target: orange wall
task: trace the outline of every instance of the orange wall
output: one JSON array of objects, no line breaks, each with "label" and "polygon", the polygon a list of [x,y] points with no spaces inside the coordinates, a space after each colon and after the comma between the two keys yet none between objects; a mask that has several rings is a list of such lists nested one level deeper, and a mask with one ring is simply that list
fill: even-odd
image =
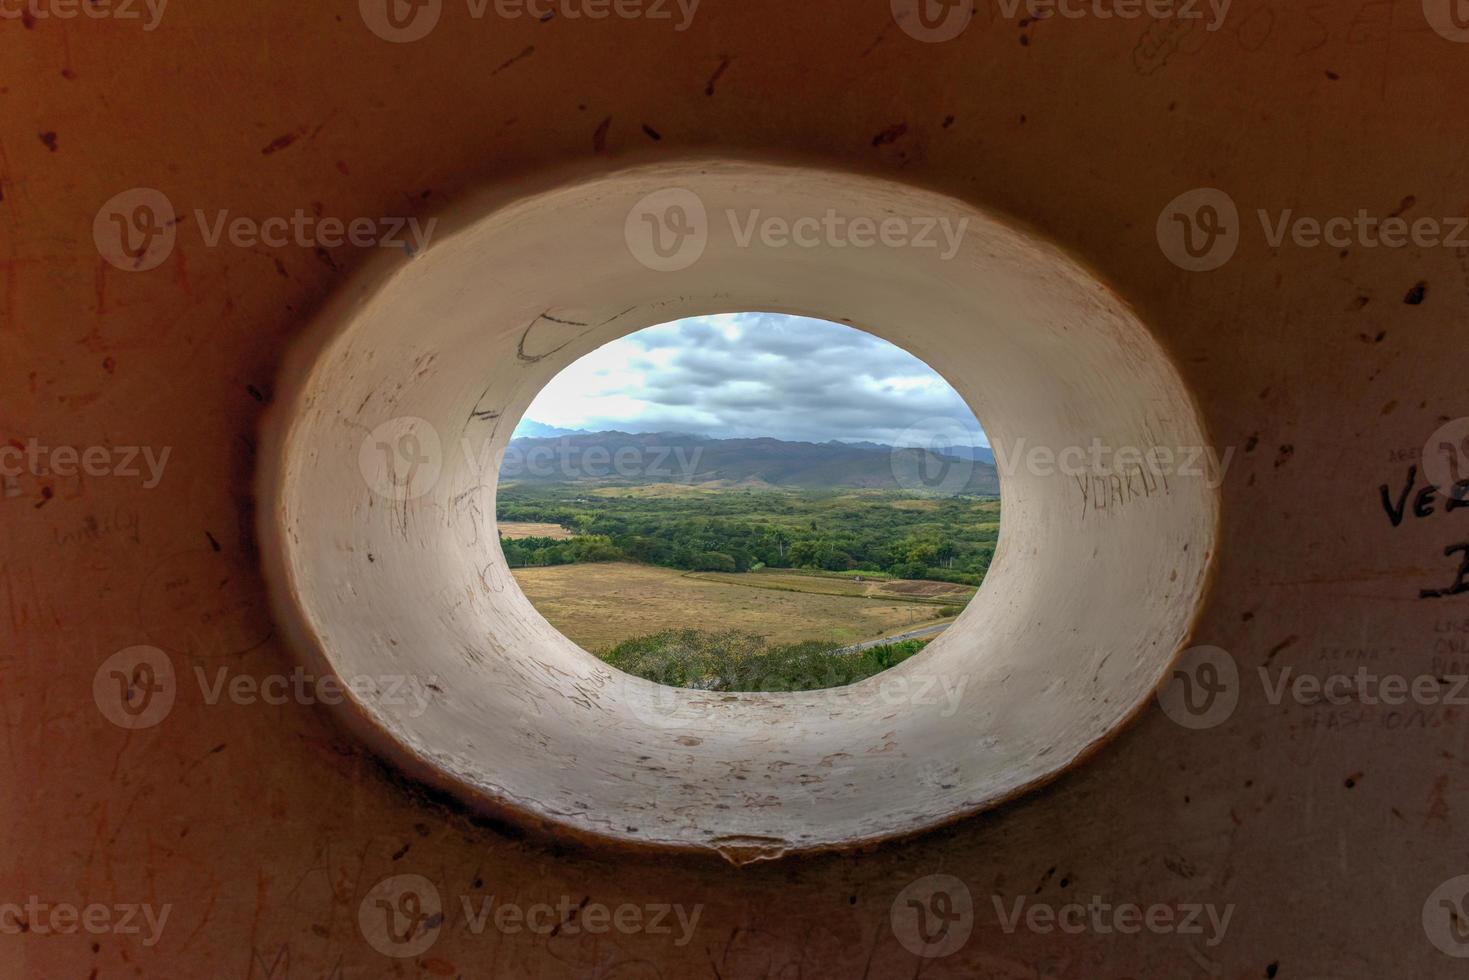
[{"label": "orange wall", "polygon": [[[885,3],[705,1],[682,32],[673,21],[473,18],[454,0],[425,39],[394,45],[368,31],[355,3],[170,3],[159,20],[6,18],[0,91],[0,444],[169,448],[163,478],[26,471],[4,481],[0,582],[5,854],[0,859],[0,902],[170,906],[162,935],[0,933],[0,975],[34,977],[893,977],[1438,977],[1461,968],[1430,941],[1421,914],[1439,884],[1468,872],[1464,707],[1271,704],[1257,670],[1446,676],[1464,670],[1469,597],[1419,598],[1456,580],[1444,547],[1469,539],[1469,510],[1389,523],[1378,486],[1398,492],[1430,433],[1465,414],[1463,360],[1469,248],[1272,247],[1254,214],[1463,216],[1469,47],[1435,33],[1416,0],[1307,4],[1235,0],[1220,31],[1091,17],[1019,25],[988,8],[955,40],[923,44],[899,28]],[[563,849],[472,820],[395,782],[316,705],[208,704],[194,676],[289,674],[294,659],[271,632],[252,536],[253,440],[287,343],[365,256],[354,248],[209,246],[193,215],[429,216],[461,192],[544,167],[725,151],[867,170],[942,190],[1012,215],[1073,250],[1136,306],[1176,359],[1219,446],[1237,448],[1226,484],[1217,578],[1195,638],[1230,651],[1245,678],[1238,708],[1221,726],[1188,732],[1154,708],[1088,764],[1038,795],[927,837],[856,858],[823,857],[747,867]],[[1098,896],[1107,902],[1234,905],[1226,937],[1005,932],[991,896],[1059,905]],[[470,931],[458,903],[496,895],[499,902],[677,903],[702,910],[693,936]],[[1238,254],[1220,270],[1191,274],[1167,262],[1154,236],[1159,213],[1178,194],[1204,185],[1227,190],[1243,214]],[[378,880],[418,873],[435,883],[451,914],[432,948],[417,958],[386,959],[362,938],[358,906]],[[948,958],[919,960],[894,937],[889,908],[908,883],[937,872],[959,877],[975,897],[974,937]],[[136,186],[160,190],[183,217],[167,260],[148,272],[121,271],[98,255],[93,220],[111,196]],[[106,658],[136,644],[165,649],[182,680],[172,710],[157,726],[127,731],[98,711],[91,685]]]}]

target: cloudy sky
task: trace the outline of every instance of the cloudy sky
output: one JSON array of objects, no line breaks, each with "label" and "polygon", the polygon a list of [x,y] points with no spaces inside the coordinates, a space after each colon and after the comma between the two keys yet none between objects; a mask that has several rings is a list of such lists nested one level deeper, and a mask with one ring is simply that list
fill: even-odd
[{"label": "cloudy sky", "polygon": [[689,432],[721,437],[769,436],[797,441],[868,441],[918,446],[939,437],[969,433],[968,444],[987,445],[975,418],[954,390],[926,364],[892,344],[844,325],[782,314],[744,313],[686,319],[648,328],[601,347],[566,368],[537,395],[524,419],[572,429]]}]

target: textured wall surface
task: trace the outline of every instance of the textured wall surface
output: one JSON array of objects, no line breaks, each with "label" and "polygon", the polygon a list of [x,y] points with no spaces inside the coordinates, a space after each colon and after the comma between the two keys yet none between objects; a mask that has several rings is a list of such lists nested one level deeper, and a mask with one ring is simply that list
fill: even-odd
[{"label": "textured wall surface", "polygon": [[[382,5],[339,3],[5,5],[0,141],[0,442],[4,468],[0,581],[5,853],[0,859],[0,975],[24,977],[1311,977],[1456,976],[1464,969],[1465,813],[1469,594],[1455,592],[1469,512],[1422,492],[1424,446],[1459,445],[1469,264],[1463,99],[1469,55],[1447,1],[1375,0],[1317,4],[1236,0],[1219,23],[1175,17],[1030,17],[994,0],[945,41],[897,4],[709,0],[693,9],[649,2],[641,16],[577,17],[589,4],[560,0],[546,19],[449,0],[421,39],[391,43]],[[1156,706],[1086,764],[1038,794],[936,833],[862,854],[745,866],[561,847],[460,812],[395,780],[309,697],[274,697],[296,663],[268,618],[253,531],[256,431],[288,344],[371,249],[324,243],[305,219],[277,245],[215,230],[223,219],[428,217],[459,194],[552,166],[724,151],[877,173],[961,197],[1032,227],[1077,255],[1133,305],[1175,360],[1227,465],[1217,566],[1194,640],[1225,651],[1227,710],[1191,728]],[[108,659],[142,645],[164,652],[151,677],[126,653],[124,677],[159,690],[146,718],[120,711]],[[443,918],[425,912],[412,956],[372,923],[385,912],[408,918],[436,893]],[[128,197],[136,187],[161,193],[178,217],[166,230]],[[1354,219],[1325,244],[1297,219]],[[532,916],[531,927],[478,914],[491,900]],[[1416,232],[1400,248],[1380,239],[1393,215]],[[958,943],[922,945],[921,926],[944,922]],[[125,239],[145,246],[139,270],[110,250]],[[1130,903],[1156,911],[1148,925],[1116,910]],[[1179,251],[1190,218],[1200,253]],[[633,907],[614,928],[597,912]],[[140,220],[122,238],[111,215]]]}]

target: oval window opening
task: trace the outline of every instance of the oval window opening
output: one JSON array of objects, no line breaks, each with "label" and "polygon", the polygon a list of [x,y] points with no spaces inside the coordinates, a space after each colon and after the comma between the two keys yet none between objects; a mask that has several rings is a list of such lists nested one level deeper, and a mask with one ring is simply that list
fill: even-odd
[{"label": "oval window opening", "polygon": [[[276,623],[311,672],[339,680],[346,695],[333,710],[361,739],[405,773],[529,831],[593,842],[717,854],[737,863],[868,845],[917,833],[1015,798],[1078,764],[1148,706],[1187,641],[1210,578],[1218,523],[1218,482],[1202,474],[1131,484],[1092,459],[1091,446],[1172,452],[1176,461],[1209,444],[1189,386],[1133,307],[1070,254],[978,204],[873,176],[750,161],[698,159],[550,177],[535,186],[496,186],[447,210],[434,246],[413,258],[385,255],[326,307],[281,374],[260,448],[257,525]],[[1004,528],[974,599],[920,652],[861,681],[803,691],[755,677],[762,690],[718,690],[697,670],[650,680],[594,656],[624,638],[576,634],[538,594],[539,610],[517,582],[533,575],[603,570],[712,577],[747,597],[746,617],[770,647],[804,640],[761,624],[774,601],[869,601],[729,584],[802,574],[801,586],[889,589],[894,565],[836,541],[863,522],[815,517],[833,540],[807,542],[803,558],[748,546],[636,526],[625,507],[764,497],[756,526],[814,518],[771,509],[775,489],[720,480],[708,448],[682,484],[673,439],[664,475],[574,488],[566,515],[535,510],[520,493],[546,485],[498,478],[519,422],[546,387],[579,359],[648,328],[699,318],[711,345],[731,342],[721,331],[761,322],[750,310],[772,310],[854,325],[937,368],[983,422],[1003,479]],[[847,370],[845,385],[820,385],[836,356],[812,337],[843,328],[786,318],[790,385],[799,402],[722,378],[714,368],[767,355],[687,350],[668,408],[692,408],[714,392],[731,407],[773,405],[750,435],[791,442],[894,445],[888,477],[915,498],[886,512],[898,541],[937,507],[969,505],[953,463],[904,454],[903,438],[872,423],[843,431],[811,426],[848,400],[860,408],[883,385]],[[968,229],[953,248],[780,248],[712,219],[731,211],[867,223],[898,214]],[[649,259],[636,233],[672,228],[649,208],[669,217],[712,216],[676,267]],[[979,555],[983,537],[962,538],[950,554],[920,551],[895,578],[929,587]],[[626,637],[710,624],[655,620],[626,593],[606,593],[590,620],[635,616]],[[569,543],[622,560],[511,568]],[[607,430],[622,415],[553,417],[535,406],[528,419],[569,429]],[[909,438],[907,446],[952,459],[959,433],[941,428]],[[829,473],[813,489],[868,505],[885,487],[841,488]],[[507,525],[548,524],[559,530],[500,540],[497,515]],[[618,477],[616,447],[575,459]],[[737,434],[698,416],[682,427],[710,439]],[[864,632],[843,623],[811,638],[849,644]],[[653,466],[655,457],[623,454],[622,466]],[[698,568],[675,568],[682,547]]]},{"label": "oval window opening", "polygon": [[964,399],[929,365],[891,342],[840,323],[775,313],[747,312],[688,318],[645,328],[596,349],[566,367],[537,394],[517,426],[502,459],[496,500],[500,547],[517,584],[550,625],[613,668],[671,687],[722,692],[803,691],[838,687],[864,680],[914,657],[958,619],[984,579],[997,545],[1000,514],[998,474],[984,432]]}]

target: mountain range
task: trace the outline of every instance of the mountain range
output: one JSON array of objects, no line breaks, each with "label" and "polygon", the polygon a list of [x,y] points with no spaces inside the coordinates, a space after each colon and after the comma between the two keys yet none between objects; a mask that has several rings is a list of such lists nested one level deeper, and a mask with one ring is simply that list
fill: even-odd
[{"label": "mountain range", "polygon": [[502,481],[546,483],[590,482],[620,484],[682,483],[730,487],[851,488],[982,494],[999,493],[997,472],[987,448],[958,447],[942,453],[916,448],[897,448],[873,442],[795,442],[766,437],[725,439],[682,433],[584,432],[522,422],[505,458],[500,477]]}]

